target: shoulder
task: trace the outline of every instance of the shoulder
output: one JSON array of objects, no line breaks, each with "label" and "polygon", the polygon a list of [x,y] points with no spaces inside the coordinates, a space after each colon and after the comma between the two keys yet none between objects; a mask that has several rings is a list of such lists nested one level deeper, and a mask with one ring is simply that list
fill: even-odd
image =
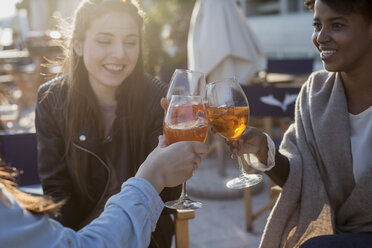
[{"label": "shoulder", "polygon": [[38,103],[39,103],[45,100],[48,102],[49,101],[57,102],[61,101],[66,98],[65,97],[67,93],[67,83],[66,83],[68,78],[65,74],[61,76],[57,77],[41,85],[38,90]]},{"label": "shoulder", "polygon": [[150,89],[150,93],[153,94],[158,94],[162,96],[165,96],[167,92],[168,88],[168,85],[161,81],[155,77],[149,74],[145,74],[145,78],[148,84]]},{"label": "shoulder", "polygon": [[311,74],[308,79],[304,86],[304,87],[308,93],[314,94],[320,91],[325,87],[329,87],[329,84],[334,84],[336,72],[329,72],[325,70],[319,70],[321,71],[316,71]]},{"label": "shoulder", "polygon": [[62,75],[52,79],[47,82],[43,84],[39,87],[39,94],[42,94],[48,91],[49,90],[55,91],[59,91],[58,87],[59,88],[63,88],[65,84],[64,83],[65,79],[66,81],[68,77],[66,75]]}]

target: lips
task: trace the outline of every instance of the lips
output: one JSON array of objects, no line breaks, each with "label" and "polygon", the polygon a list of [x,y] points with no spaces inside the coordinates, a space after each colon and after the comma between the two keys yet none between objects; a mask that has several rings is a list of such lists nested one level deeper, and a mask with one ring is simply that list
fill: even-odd
[{"label": "lips", "polygon": [[324,61],[324,59],[328,59],[332,57],[332,56],[336,54],[337,50],[330,49],[328,50],[322,49],[320,52],[320,56]]}]

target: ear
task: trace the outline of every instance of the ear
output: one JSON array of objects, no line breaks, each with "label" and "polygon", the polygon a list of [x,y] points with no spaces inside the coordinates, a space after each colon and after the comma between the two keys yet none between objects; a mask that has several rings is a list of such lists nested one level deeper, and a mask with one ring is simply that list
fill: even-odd
[{"label": "ear", "polygon": [[83,46],[82,42],[79,41],[75,39],[73,41],[73,48],[75,52],[78,56],[83,56]]}]

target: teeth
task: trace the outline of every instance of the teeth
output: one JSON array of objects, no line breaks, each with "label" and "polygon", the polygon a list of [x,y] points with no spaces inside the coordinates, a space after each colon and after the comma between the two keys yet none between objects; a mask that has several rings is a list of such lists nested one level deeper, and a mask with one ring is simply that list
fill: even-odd
[{"label": "teeth", "polygon": [[123,70],[124,66],[122,65],[111,64],[108,64],[104,65],[105,68],[109,70],[115,71],[119,71]]},{"label": "teeth", "polygon": [[335,51],[337,50],[322,50],[321,54],[324,55],[331,55],[337,52]]}]

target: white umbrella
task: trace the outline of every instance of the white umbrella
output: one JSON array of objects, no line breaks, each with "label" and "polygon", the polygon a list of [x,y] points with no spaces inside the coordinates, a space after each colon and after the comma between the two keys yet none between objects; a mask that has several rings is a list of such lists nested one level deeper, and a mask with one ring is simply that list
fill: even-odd
[{"label": "white umbrella", "polygon": [[198,0],[195,4],[191,20],[188,41],[188,68],[192,70],[197,70],[205,73],[207,77],[208,82],[232,76],[236,77],[239,83],[244,84],[248,84],[256,72],[265,69],[265,58],[254,36],[249,27],[243,14],[232,0]]}]

